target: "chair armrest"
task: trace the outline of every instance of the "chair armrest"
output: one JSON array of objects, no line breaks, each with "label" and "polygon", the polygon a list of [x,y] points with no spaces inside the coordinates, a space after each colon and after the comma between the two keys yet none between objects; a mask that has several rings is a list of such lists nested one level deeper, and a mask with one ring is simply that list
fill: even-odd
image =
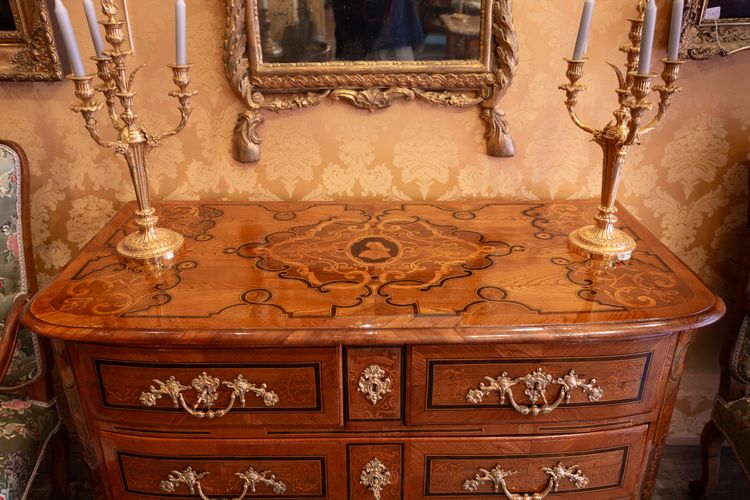
[{"label": "chair armrest", "polygon": [[24,309],[28,302],[28,298],[25,294],[17,297],[11,306],[6,316],[0,339],[0,382],[4,379],[7,372],[10,366],[14,349],[17,341],[19,329],[21,325],[20,320]]}]

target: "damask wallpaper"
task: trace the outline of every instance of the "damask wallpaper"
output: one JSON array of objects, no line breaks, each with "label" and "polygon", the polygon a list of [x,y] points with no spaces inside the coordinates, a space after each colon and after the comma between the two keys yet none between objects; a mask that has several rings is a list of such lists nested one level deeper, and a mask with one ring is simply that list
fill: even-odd
[{"label": "damask wallpaper", "polygon": [[[435,200],[471,198],[514,199],[573,199],[599,195],[601,151],[569,122],[557,85],[565,81],[563,58],[572,52],[581,6],[580,0],[516,0],[514,9],[520,44],[520,64],[515,81],[503,103],[519,153],[512,159],[493,159],[484,155],[483,126],[476,109],[449,110],[418,103],[397,103],[386,112],[365,113],[343,104],[326,102],[314,109],[283,115],[269,115],[260,130],[264,138],[261,163],[249,166],[232,161],[229,141],[237,112],[242,109],[225,78],[221,61],[225,8],[223,0],[188,0],[188,59],[193,62],[194,111],[187,129],[154,153],[150,173],[155,199],[262,200],[360,199]],[[682,70],[684,92],[676,96],[662,127],[631,151],[618,199],[716,291],[728,298],[737,269],[738,233],[746,218],[746,192],[750,145],[750,51],[705,62],[687,62]],[[96,146],[87,135],[80,118],[68,110],[74,99],[72,83],[0,84],[0,136],[21,143],[30,157],[32,177],[32,223],[35,252],[41,283],[47,282],[126,200],[134,198],[124,162]],[[130,1],[130,11],[139,63],[149,63],[138,75],[137,109],[147,129],[164,130],[177,121],[176,103],[166,95],[171,88],[171,73],[165,66],[173,61],[172,1]],[[616,78],[605,61],[620,63],[624,56],[617,48],[627,42],[627,17],[633,14],[634,1],[604,0],[596,4],[584,81],[590,89],[581,95],[581,115],[598,126],[607,123],[614,109]],[[718,379],[716,362],[722,326],[697,334],[672,425],[673,440],[694,440],[707,419]],[[80,44],[88,53],[92,50],[82,13],[74,2],[69,6]],[[669,1],[661,0],[656,53],[665,51]]]}]

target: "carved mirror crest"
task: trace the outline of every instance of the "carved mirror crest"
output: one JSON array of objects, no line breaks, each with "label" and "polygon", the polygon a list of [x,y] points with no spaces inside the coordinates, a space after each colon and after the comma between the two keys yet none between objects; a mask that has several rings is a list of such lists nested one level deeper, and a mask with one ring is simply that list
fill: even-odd
[{"label": "carved mirror crest", "polygon": [[19,81],[52,81],[61,80],[63,75],[59,57],[55,44],[50,15],[46,0],[0,0],[0,80]]},{"label": "carved mirror crest", "polygon": [[280,112],[312,107],[327,98],[344,101],[360,109],[371,111],[388,108],[396,99],[419,100],[444,106],[459,107],[478,106],[486,127],[487,154],[499,157],[514,156],[515,149],[504,114],[498,104],[511,84],[516,69],[518,49],[511,9],[512,0],[227,0],[228,12],[224,52],[225,70],[232,85],[248,108],[239,115],[233,139],[233,156],[238,161],[249,163],[259,161],[261,138],[257,128],[264,122],[262,111]]},{"label": "carved mirror crest", "polygon": [[681,56],[699,60],[708,59],[717,55],[725,56],[746,49],[750,49],[750,0],[686,0],[681,50]]}]

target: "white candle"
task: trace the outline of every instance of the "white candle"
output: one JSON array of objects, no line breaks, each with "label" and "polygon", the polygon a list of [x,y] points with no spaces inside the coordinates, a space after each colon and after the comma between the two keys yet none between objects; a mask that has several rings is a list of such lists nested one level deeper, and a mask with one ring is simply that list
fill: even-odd
[{"label": "white candle", "polygon": [[81,59],[77,43],[69,16],[67,11],[61,0],[55,0],[55,13],[60,31],[66,47],[68,55],[74,75],[78,77],[82,77],[86,75],[83,63]]},{"label": "white candle", "polygon": [[587,42],[589,31],[595,0],[585,0],[581,18],[575,47],[572,59],[575,60],[581,60],[587,47]]},{"label": "white candle", "polygon": [[128,35],[128,39],[130,50],[133,55],[135,54],[134,44],[134,40],[132,34],[132,30],[127,2],[126,0],[122,0],[127,28]]},{"label": "white candle", "polygon": [[644,20],[640,50],[638,72],[639,75],[648,75],[650,71],[651,54],[653,45],[657,8],[654,0],[649,0],[644,13]]},{"label": "white candle", "polygon": [[186,65],[186,5],[184,0],[176,0],[175,5],[175,23],[176,45],[176,66],[182,66]]},{"label": "white candle", "polygon": [[103,44],[100,32],[95,9],[92,0],[83,0],[83,6],[96,54],[98,58],[103,58]]},{"label": "white candle", "polygon": [[682,25],[682,21],[684,6],[684,0],[674,0],[672,7],[672,12],[670,34],[668,46],[668,54],[667,59],[670,61],[678,60]]}]

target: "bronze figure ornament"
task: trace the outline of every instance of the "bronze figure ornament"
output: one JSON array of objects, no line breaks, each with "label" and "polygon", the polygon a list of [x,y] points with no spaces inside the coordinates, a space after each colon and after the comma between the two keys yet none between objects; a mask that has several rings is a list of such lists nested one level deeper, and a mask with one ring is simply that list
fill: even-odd
[{"label": "bronze figure ornament", "polygon": [[329,97],[346,102],[359,109],[373,111],[389,108],[396,100],[421,100],[429,103],[456,108],[481,106],[481,119],[486,123],[485,137],[487,154],[497,157],[515,156],[515,148],[505,116],[498,104],[512,83],[518,62],[518,48],[511,10],[512,0],[482,0],[479,59],[475,60],[401,61],[375,61],[367,60],[281,63],[264,61],[268,39],[260,31],[267,28],[267,22],[261,20],[258,0],[227,0],[227,22],[224,49],[225,71],[232,86],[248,108],[239,114],[234,133],[232,150],[235,160],[246,163],[259,162],[261,138],[257,128],[265,121],[261,111],[281,112],[313,107]]}]

